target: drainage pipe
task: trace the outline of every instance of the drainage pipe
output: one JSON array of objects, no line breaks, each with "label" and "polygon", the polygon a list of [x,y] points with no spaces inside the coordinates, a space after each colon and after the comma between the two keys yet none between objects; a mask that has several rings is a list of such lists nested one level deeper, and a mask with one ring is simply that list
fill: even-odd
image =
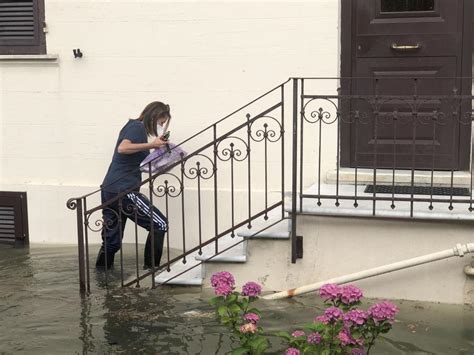
[{"label": "drainage pipe", "polygon": [[453,248],[434,253],[421,256],[405,260],[382,266],[351,274],[330,279],[325,281],[307,285],[293,289],[264,296],[263,299],[270,300],[280,299],[294,296],[318,290],[319,288],[328,283],[343,284],[363,279],[396,271],[436,261],[450,258],[456,256],[463,257],[465,254],[474,253],[474,243],[470,243],[466,244],[458,244]]}]

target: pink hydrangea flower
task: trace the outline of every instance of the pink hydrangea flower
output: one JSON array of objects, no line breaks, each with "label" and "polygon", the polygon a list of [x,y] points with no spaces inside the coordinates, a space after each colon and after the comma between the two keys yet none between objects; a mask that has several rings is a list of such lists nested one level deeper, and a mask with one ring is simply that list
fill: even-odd
[{"label": "pink hydrangea flower", "polygon": [[248,313],[243,316],[243,317],[246,321],[255,324],[257,324],[260,319],[259,315],[258,315],[254,313]]},{"label": "pink hydrangea flower", "polygon": [[211,286],[215,288],[216,287],[220,284],[224,284],[229,286],[229,287],[233,288],[235,284],[235,280],[232,274],[226,271],[221,271],[223,272],[218,272],[213,274],[211,277]]},{"label": "pink hydrangea flower", "polygon": [[256,332],[257,330],[257,326],[253,323],[246,323],[240,327],[240,332],[245,334],[246,333],[252,333],[252,334]]},{"label": "pink hydrangea flower", "polygon": [[327,308],[324,314],[328,319],[330,321],[334,321],[342,318],[343,314],[343,312],[342,310],[334,306],[332,307]]},{"label": "pink hydrangea flower", "polygon": [[363,295],[362,290],[357,287],[353,285],[348,285],[343,287],[342,287],[340,299],[344,304],[349,305],[358,302],[362,299]]},{"label": "pink hydrangea flower", "polygon": [[221,284],[217,284],[217,285],[214,289],[216,295],[221,296],[227,296],[231,294],[233,290],[233,288],[229,286],[230,285],[223,283],[219,283]]},{"label": "pink hydrangea flower", "polygon": [[242,294],[243,296],[256,297],[260,295],[262,291],[262,287],[258,284],[254,282],[248,282],[242,286]]},{"label": "pink hydrangea flower", "polygon": [[298,349],[294,348],[288,348],[285,353],[285,355],[300,355],[301,353]]},{"label": "pink hydrangea flower", "polygon": [[291,334],[293,337],[297,337],[304,336],[305,334],[305,332],[301,330],[297,330],[295,331]]},{"label": "pink hydrangea flower", "polygon": [[330,320],[329,319],[327,316],[323,315],[315,317],[314,322],[316,323],[320,322],[318,323],[328,324]]},{"label": "pink hydrangea flower", "polygon": [[338,320],[342,318],[344,314],[342,310],[336,307],[333,306],[326,309],[324,315],[319,316],[315,317],[314,322],[319,322],[325,324]]},{"label": "pink hydrangea flower", "polygon": [[350,332],[347,328],[344,328],[344,329],[340,331],[337,337],[341,342],[341,345],[345,346],[350,345],[363,346],[364,342],[363,338],[356,338],[358,339],[353,338]]},{"label": "pink hydrangea flower", "polygon": [[360,325],[364,324],[367,318],[367,313],[361,310],[355,309],[347,312],[343,317],[344,322],[346,326],[359,325]]},{"label": "pink hydrangea flower", "polygon": [[369,316],[373,319],[375,323],[380,323],[384,321],[389,321],[387,322],[393,323],[395,316],[399,310],[394,304],[388,301],[384,301],[379,303],[372,305],[367,312]]},{"label": "pink hydrangea flower", "polygon": [[350,335],[345,328],[341,331],[340,331],[337,337],[341,342],[341,345],[345,346],[349,345],[353,343],[352,339]]},{"label": "pink hydrangea flower", "polygon": [[319,293],[321,298],[326,301],[327,300],[335,301],[338,300],[341,295],[342,289],[341,291],[341,287],[336,284],[325,284],[320,288]]},{"label": "pink hydrangea flower", "polygon": [[366,355],[366,353],[364,349],[360,348],[355,348],[351,350],[350,355]]},{"label": "pink hydrangea flower", "polygon": [[315,332],[308,335],[307,340],[308,343],[313,345],[318,344],[321,342],[321,335],[319,333]]}]

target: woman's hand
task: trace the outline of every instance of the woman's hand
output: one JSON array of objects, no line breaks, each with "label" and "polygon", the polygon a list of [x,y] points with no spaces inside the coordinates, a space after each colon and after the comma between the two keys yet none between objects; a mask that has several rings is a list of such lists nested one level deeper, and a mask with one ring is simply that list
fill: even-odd
[{"label": "woman's hand", "polygon": [[151,143],[154,149],[159,148],[167,144],[167,141],[165,140],[161,137],[156,137]]}]

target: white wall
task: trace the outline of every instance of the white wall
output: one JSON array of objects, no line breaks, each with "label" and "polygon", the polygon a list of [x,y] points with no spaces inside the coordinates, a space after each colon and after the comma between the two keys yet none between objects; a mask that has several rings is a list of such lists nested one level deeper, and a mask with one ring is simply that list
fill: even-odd
[{"label": "white wall", "polygon": [[[55,63],[28,61],[0,62],[0,190],[28,190],[31,242],[75,243],[75,214],[65,208],[66,198],[90,191],[100,184],[108,166],[118,131],[128,117],[136,117],[145,105],[152,100],[161,100],[171,104],[173,116],[172,140],[180,141],[292,76],[336,76],[338,69],[338,2],[331,0],[298,1],[231,1],[45,0],[48,54],[58,54],[59,60]],[[73,59],[73,48],[80,48],[84,55],[83,59]]]}]

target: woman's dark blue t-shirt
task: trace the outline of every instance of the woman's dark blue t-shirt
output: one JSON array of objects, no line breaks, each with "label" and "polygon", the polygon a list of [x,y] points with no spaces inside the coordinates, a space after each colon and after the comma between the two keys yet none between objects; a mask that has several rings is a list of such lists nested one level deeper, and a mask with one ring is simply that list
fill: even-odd
[{"label": "woman's dark blue t-shirt", "polygon": [[141,181],[141,173],[139,169],[140,163],[148,156],[149,152],[148,150],[131,154],[122,154],[118,153],[117,149],[122,140],[127,139],[134,143],[147,143],[147,133],[144,125],[141,121],[135,120],[129,120],[120,132],[115,148],[112,160],[107,173],[101,186],[103,190],[116,193],[138,186]]}]

